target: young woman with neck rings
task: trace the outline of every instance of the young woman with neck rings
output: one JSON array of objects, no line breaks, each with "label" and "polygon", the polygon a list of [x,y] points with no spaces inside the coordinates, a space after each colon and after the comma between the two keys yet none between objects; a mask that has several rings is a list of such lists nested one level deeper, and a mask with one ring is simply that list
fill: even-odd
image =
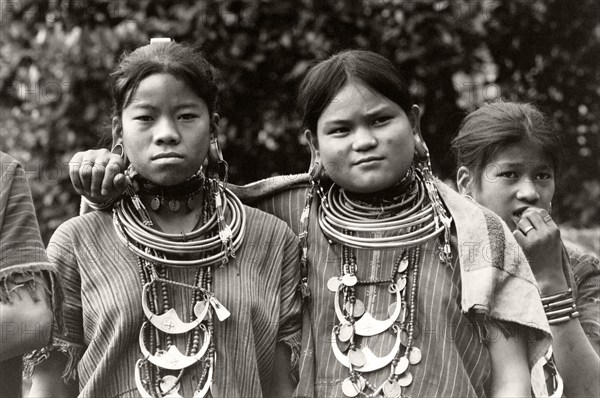
[{"label": "young woman with neck rings", "polygon": [[297,362],[300,345],[301,300],[297,292],[299,280],[297,236],[279,219],[243,205],[226,186],[226,166],[216,142],[218,118],[216,110],[217,89],[212,66],[193,48],[169,41],[149,44],[123,56],[114,75],[113,149],[128,162],[125,192],[108,212],[93,212],[68,221],[57,230],[49,244],[49,255],[65,283],[65,301],[63,313],[66,331],[55,330],[49,358],[35,368],[31,396],[183,397],[290,396],[293,390],[291,361]]},{"label": "young woman with neck rings", "polygon": [[[600,390],[597,375],[600,365],[600,307],[600,262],[597,257],[582,251],[569,244],[563,244],[558,226],[551,216],[551,203],[555,190],[555,181],[559,168],[561,145],[560,136],[546,116],[531,104],[508,102],[500,100],[483,106],[469,114],[463,122],[452,144],[456,150],[458,166],[457,183],[459,192],[498,214],[507,224],[525,253],[539,285],[553,335],[552,349],[556,368],[564,384],[564,394],[568,397],[599,396]],[[555,386],[549,385],[548,392],[560,395]]]},{"label": "young woman with neck rings", "polygon": [[[301,397],[410,396],[527,396],[530,391],[529,367],[547,350],[550,335],[533,278],[515,241],[498,217],[461,197],[432,177],[427,149],[419,133],[419,112],[411,100],[400,74],[388,59],[367,51],[345,51],[315,65],[301,84],[298,100],[313,158],[310,174],[273,178],[236,189],[251,204],[286,221],[301,239],[305,312],[300,380],[296,394]],[[115,183],[115,172],[94,176],[78,167],[74,172],[74,185],[89,195],[91,185],[96,192],[104,180],[105,194]],[[104,159],[106,152],[89,152],[77,155],[74,161]]]}]

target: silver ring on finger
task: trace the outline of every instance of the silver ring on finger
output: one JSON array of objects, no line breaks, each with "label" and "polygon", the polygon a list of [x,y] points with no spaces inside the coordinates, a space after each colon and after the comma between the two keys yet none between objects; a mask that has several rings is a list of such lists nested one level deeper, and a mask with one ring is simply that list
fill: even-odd
[{"label": "silver ring on finger", "polygon": [[529,225],[529,226],[525,228],[522,232],[524,235],[528,235],[526,234],[533,229],[535,228],[531,225]]},{"label": "silver ring on finger", "polygon": [[552,217],[548,214],[544,216],[543,219],[544,222],[547,223],[550,221],[552,221]]}]

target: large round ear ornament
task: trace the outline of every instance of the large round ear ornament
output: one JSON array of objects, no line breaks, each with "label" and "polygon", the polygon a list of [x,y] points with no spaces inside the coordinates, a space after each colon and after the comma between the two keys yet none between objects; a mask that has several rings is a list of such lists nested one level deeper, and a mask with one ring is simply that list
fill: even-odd
[{"label": "large round ear ornament", "polygon": [[429,151],[427,146],[421,134],[420,123],[420,110],[417,104],[414,104],[411,109],[413,118],[413,132],[415,144],[415,158],[420,162],[426,162],[429,158]]}]

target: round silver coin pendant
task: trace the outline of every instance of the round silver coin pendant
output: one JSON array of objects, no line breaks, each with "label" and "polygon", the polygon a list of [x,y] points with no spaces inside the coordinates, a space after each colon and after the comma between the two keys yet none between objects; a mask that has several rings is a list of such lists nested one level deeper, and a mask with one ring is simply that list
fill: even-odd
[{"label": "round silver coin pendant", "polygon": [[151,200],[151,201],[150,205],[152,210],[156,211],[157,210],[160,208],[161,204],[160,198],[157,196]]},{"label": "round silver coin pendant", "polygon": [[338,337],[340,341],[345,342],[349,341],[352,337],[354,334],[354,329],[352,325],[347,323],[340,325]]},{"label": "round silver coin pendant", "polygon": [[342,383],[342,392],[348,397],[355,397],[359,395],[360,393],[364,388],[363,381],[362,383],[360,378],[355,382],[354,383],[350,377],[345,379]]},{"label": "round silver coin pendant", "polygon": [[397,381],[400,386],[405,387],[409,386],[412,383],[413,377],[410,371],[405,371],[407,372],[403,373]]},{"label": "round silver coin pendant", "polygon": [[404,356],[399,359],[399,360],[396,366],[395,365],[394,374],[399,375],[405,372],[408,368],[409,364],[409,360],[405,357]]},{"label": "round silver coin pendant", "polygon": [[404,277],[399,277],[397,281],[397,287],[399,291],[403,291],[405,288],[407,283],[407,279]]},{"label": "round silver coin pendant", "polygon": [[364,354],[361,350],[354,348],[355,349],[351,349],[348,353],[348,358],[351,364],[356,367],[361,367],[365,365],[366,363],[366,358]]},{"label": "round silver coin pendant", "polygon": [[175,394],[179,391],[180,387],[178,383],[177,382],[177,377],[176,377],[172,375],[167,375],[163,377],[162,378],[160,382],[160,388],[163,393],[169,392],[167,396],[179,396],[179,394]]},{"label": "round silver coin pendant", "polygon": [[363,302],[361,300],[357,299],[356,299],[354,304],[353,313],[354,318],[360,318],[365,312],[365,306]]},{"label": "round silver coin pendant", "polygon": [[387,380],[383,386],[383,392],[385,397],[388,398],[399,398],[401,395],[402,391],[402,387],[395,381],[391,381]]},{"label": "round silver coin pendant", "polygon": [[406,258],[404,258],[400,263],[398,271],[399,273],[403,272],[407,269],[409,264],[409,260]]},{"label": "round silver coin pendant", "polygon": [[345,274],[342,278],[342,283],[346,286],[350,287],[356,285],[357,281],[358,281],[356,276],[351,274]]},{"label": "round silver coin pendant", "polygon": [[177,200],[173,200],[170,200],[168,204],[169,208],[172,212],[177,212],[180,208],[180,202]]},{"label": "round silver coin pendant", "polygon": [[408,358],[410,365],[414,365],[418,364],[421,360],[422,356],[422,354],[419,348],[415,347],[411,347],[410,354],[409,352]]},{"label": "round silver coin pendant", "polygon": [[341,284],[342,283],[339,278],[335,277],[333,277],[329,279],[327,283],[327,288],[332,292],[336,292]]}]

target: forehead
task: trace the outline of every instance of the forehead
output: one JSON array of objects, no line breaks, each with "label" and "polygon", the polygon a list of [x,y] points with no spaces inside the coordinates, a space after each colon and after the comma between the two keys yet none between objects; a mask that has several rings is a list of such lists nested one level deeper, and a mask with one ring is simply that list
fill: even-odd
[{"label": "forehead", "polygon": [[500,165],[512,165],[524,167],[538,168],[542,167],[553,168],[553,163],[550,157],[538,147],[525,142],[514,144],[500,150],[489,163],[496,163]]},{"label": "forehead", "polygon": [[149,75],[141,80],[137,88],[131,96],[128,106],[134,106],[144,104],[162,103],[167,102],[173,104],[180,104],[185,103],[190,104],[204,104],[204,100],[194,93],[192,89],[182,80],[170,74],[162,73]]},{"label": "forehead", "polygon": [[357,114],[363,114],[376,111],[385,108],[391,108],[395,110],[402,110],[399,106],[375,90],[359,82],[353,81],[348,81],[335,95],[332,100],[323,111],[318,121],[319,124],[334,120],[341,120],[350,119]]}]

